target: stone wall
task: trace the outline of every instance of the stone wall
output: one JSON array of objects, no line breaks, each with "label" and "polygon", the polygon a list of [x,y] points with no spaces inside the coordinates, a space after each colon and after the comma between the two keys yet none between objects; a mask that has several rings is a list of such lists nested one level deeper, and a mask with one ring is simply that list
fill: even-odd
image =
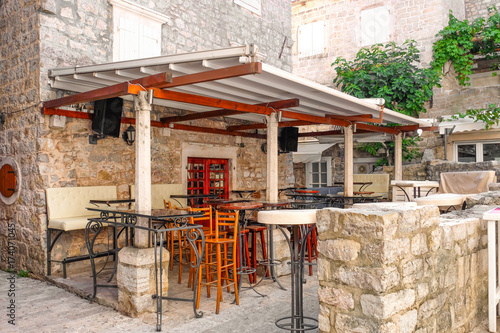
[{"label": "stone wall", "polygon": [[463,216],[463,212],[440,216],[437,207],[425,206],[397,210],[393,209],[324,209],[318,212],[318,267],[320,311],[319,326],[321,332],[349,333],[358,332],[469,332],[487,316],[487,250],[486,223],[480,219],[483,212],[492,207],[484,206]]},{"label": "stone wall", "polygon": [[[422,66],[428,66],[432,58],[432,44],[435,40],[436,33],[448,24],[448,13],[451,8],[457,17],[464,18],[464,8],[463,1],[430,0],[420,1],[407,0],[403,1],[392,1],[388,0],[380,1],[371,0],[351,1],[305,0],[307,1],[295,1],[292,6],[292,33],[295,43],[293,49],[293,72],[298,75],[326,85],[331,85],[335,73],[330,64],[338,57],[343,57],[351,61],[361,47],[360,38],[360,14],[362,10],[384,5],[388,7],[391,15],[391,27],[390,40],[401,43],[408,39],[413,39],[417,41],[417,46],[421,53]],[[298,58],[298,26],[321,20],[326,20],[325,35],[326,49],[324,54],[303,58]]]},{"label": "stone wall", "polygon": [[[12,155],[21,166],[23,179],[21,196],[16,204],[7,207],[0,202],[0,268],[6,268],[7,223],[16,222],[16,269],[29,270],[37,276],[44,276],[46,247],[45,242],[46,220],[45,188],[67,186],[118,185],[118,196],[125,199],[129,194],[128,186],[134,182],[135,151],[118,138],[101,139],[97,145],[89,145],[90,120],[43,116],[40,112],[40,102],[62,96],[68,92],[50,89],[48,69],[109,62],[112,58],[112,27],[111,6],[107,0],[82,0],[71,2],[61,0],[23,1],[0,1],[1,70],[0,95],[7,122],[0,126],[0,158]],[[265,62],[285,70],[291,71],[290,2],[285,0],[262,1],[262,16],[257,16],[231,1],[170,1],[166,2],[138,0],[137,4],[165,14],[171,18],[163,27],[162,54],[168,54],[228,47],[233,43],[255,43],[267,57]],[[263,140],[228,137],[153,128],[152,135],[152,183],[178,183],[183,181],[182,166],[183,143],[203,144],[206,149],[205,157],[214,157],[222,149],[235,151],[232,171],[235,175],[229,189],[265,188],[266,182],[266,155],[259,150]],[[81,233],[75,232],[62,236],[54,253],[56,257],[85,252]],[[280,156],[280,186],[294,182],[291,164],[291,154]],[[158,120],[161,116],[185,114],[183,110],[155,110],[151,120]],[[225,128],[225,122],[215,121],[212,127]],[[134,115],[126,112],[125,117]]]},{"label": "stone wall", "polygon": [[[16,161],[20,170],[20,197],[11,205],[6,205],[0,201],[0,269],[7,269],[7,259],[13,264],[10,268],[30,270],[36,274],[43,274],[43,264],[45,257],[43,238],[45,228],[39,222],[45,211],[43,188],[36,165],[38,161],[38,135],[40,131],[39,122],[43,120],[40,114],[39,80],[40,48],[39,21],[37,11],[39,7],[39,1],[28,1],[0,1],[0,99],[2,107],[0,112],[5,116],[5,123],[0,126],[0,160],[10,156]],[[14,238],[9,240],[7,225],[14,224]],[[14,242],[14,252],[7,251],[7,240]]]}]

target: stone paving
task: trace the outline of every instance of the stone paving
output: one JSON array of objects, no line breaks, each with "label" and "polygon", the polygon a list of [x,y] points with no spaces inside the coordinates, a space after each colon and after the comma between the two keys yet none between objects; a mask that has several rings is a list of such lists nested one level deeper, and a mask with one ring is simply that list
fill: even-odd
[{"label": "stone paving", "polygon": [[[156,316],[152,314],[140,319],[126,317],[111,308],[87,300],[45,281],[17,277],[15,282],[16,326],[9,325],[4,313],[0,327],[0,332],[140,332],[155,332]],[[200,309],[205,315],[197,320],[194,316],[191,303],[170,301],[163,317],[163,332],[265,332],[284,332],[273,324],[276,319],[289,315],[290,307],[290,290],[282,290],[270,280],[264,280],[256,289],[267,296],[261,297],[251,290],[242,290],[239,307],[231,304],[233,299],[225,298],[219,315],[215,315],[215,298],[208,299],[202,295]],[[304,314],[317,318],[319,307],[317,295],[318,280],[314,277],[307,277],[307,282],[304,286]],[[6,292],[9,286],[9,274],[0,270],[0,287],[2,291],[0,299],[1,308],[6,312],[6,307],[9,303]],[[289,289],[289,277],[282,277],[279,281]],[[170,287],[180,288],[173,279],[169,279]],[[186,289],[189,294],[188,288],[180,286]]]}]

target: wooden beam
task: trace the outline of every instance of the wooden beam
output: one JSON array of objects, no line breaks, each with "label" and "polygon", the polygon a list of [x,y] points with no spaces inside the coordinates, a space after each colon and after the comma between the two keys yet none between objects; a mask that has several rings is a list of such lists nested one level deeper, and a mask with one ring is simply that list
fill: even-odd
[{"label": "wooden beam", "polygon": [[[161,89],[153,88],[154,97],[157,98],[174,101],[190,104],[201,105],[205,106],[244,112],[247,112],[259,114],[268,115],[275,111],[273,108],[248,104],[225,100],[207,97],[172,91],[166,91]],[[136,86],[129,86],[128,93],[135,94],[141,90]]]},{"label": "wooden beam", "polygon": [[64,116],[70,118],[88,119],[92,119],[91,114],[83,112],[77,111],[64,110],[60,109],[52,108],[48,108],[42,107],[42,114],[47,115],[57,115]]},{"label": "wooden beam", "polygon": [[[137,85],[146,88],[156,86],[161,83],[170,82],[172,79],[172,73],[161,73],[159,74],[153,75],[142,78],[105,87],[86,92],[76,94],[56,99],[46,101],[42,104],[46,108],[57,108],[63,106],[80,103],[83,103],[98,100],[122,96],[127,94],[131,85]],[[142,87],[140,90],[144,90]]]},{"label": "wooden beam", "polygon": [[350,121],[339,119],[330,118],[311,115],[304,114],[296,112],[282,110],[282,117],[287,118],[289,118],[299,120],[308,121],[312,123],[321,124],[326,124],[344,126],[348,126],[352,124]]},{"label": "wooden beam", "polygon": [[193,74],[189,74],[173,78],[171,82],[167,82],[156,85],[155,87],[164,89],[205,82],[230,78],[253,74],[262,74],[262,63],[258,62],[251,62],[253,63],[244,64],[225,68],[206,71]]},{"label": "wooden beam", "polygon": [[[249,130],[258,129],[263,129],[268,127],[265,123],[253,123],[255,124],[240,125],[230,126],[226,129],[233,131]],[[314,124],[316,124],[311,122],[305,121],[288,121],[286,122],[282,122],[278,124],[278,127],[301,126]]]},{"label": "wooden beam", "polygon": [[396,129],[397,129],[402,132],[407,132],[416,131],[419,127],[419,125],[417,124],[413,125],[408,125],[398,126],[392,127]]},{"label": "wooden beam", "polygon": [[[257,134],[251,133],[240,132],[236,132],[220,129],[195,126],[180,124],[174,124],[166,125],[165,123],[157,122],[160,127],[164,127],[179,130],[184,130],[189,131],[206,133],[213,134],[227,135],[236,136],[247,137],[261,139],[266,139],[266,135]],[[153,121],[152,124],[153,126]]]},{"label": "wooden beam", "polygon": [[356,129],[360,129],[369,131],[374,132],[379,132],[398,135],[397,134],[401,133],[401,131],[395,128],[380,126],[366,124],[360,123],[356,123]]},{"label": "wooden beam", "polygon": [[[227,110],[222,109],[218,110],[203,112],[195,113],[182,116],[166,117],[160,119],[161,122],[168,123],[180,122],[213,117],[226,116],[238,114],[242,113],[241,111]],[[273,102],[256,104],[258,106],[265,106],[277,109],[282,108],[294,107],[299,106],[299,99],[291,99],[289,100],[277,101]]]},{"label": "wooden beam", "polygon": [[245,113],[241,111],[227,110],[222,109],[220,110],[208,111],[195,113],[182,116],[176,116],[160,118],[161,123],[176,123],[178,122],[194,120],[207,118],[216,117],[235,115]]}]

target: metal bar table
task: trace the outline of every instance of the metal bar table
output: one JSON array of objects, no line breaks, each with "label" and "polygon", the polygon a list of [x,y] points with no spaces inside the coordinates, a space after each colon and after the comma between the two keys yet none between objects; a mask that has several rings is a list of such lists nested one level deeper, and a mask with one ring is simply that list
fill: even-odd
[{"label": "metal bar table", "polygon": [[[278,225],[285,236],[289,245],[291,256],[291,312],[290,316],[280,318],[275,322],[277,327],[294,332],[302,332],[318,329],[318,320],[315,318],[304,316],[303,309],[303,282],[304,258],[305,246],[300,246],[299,239],[300,227],[311,225],[302,239],[306,239],[313,229],[316,222],[316,214],[317,210],[313,209],[307,210],[286,210],[260,211],[258,214],[258,221],[263,224]],[[286,234],[281,227],[289,227],[291,231],[290,239]]]},{"label": "metal bar table", "polygon": [[[209,198],[213,199],[219,197],[219,195],[215,194],[189,194],[185,195],[170,195],[170,198],[176,200],[182,208],[182,204],[177,200],[175,199],[187,199],[188,205],[188,206],[195,207],[201,206],[203,203],[203,199]],[[196,206],[195,203],[195,199],[196,201]]]},{"label": "metal bar table", "polygon": [[[170,300],[192,302],[195,317],[199,318],[203,316],[203,312],[197,311],[196,305],[197,283],[195,286],[192,298],[180,298],[163,295],[163,284],[162,276],[163,272],[162,261],[162,251],[156,251],[158,246],[163,246],[164,234],[171,231],[182,230],[190,231],[187,238],[196,256],[196,262],[194,266],[196,270],[195,276],[197,276],[203,253],[205,238],[201,225],[197,225],[189,223],[192,217],[201,217],[204,213],[194,212],[189,212],[180,210],[158,209],[152,210],[150,214],[141,214],[131,210],[124,211],[96,208],[86,208],[92,211],[100,212],[100,217],[96,218],[90,218],[85,230],[87,247],[92,247],[95,240],[105,224],[118,228],[119,227],[145,230],[151,234],[150,239],[153,243],[155,250],[155,282],[156,288],[155,292],[151,297],[156,300],[156,309],[157,321],[156,328],[158,332],[161,331],[162,316],[163,312],[162,307],[162,300]],[[144,218],[148,219],[148,227],[136,225],[138,218]],[[95,267],[93,267],[94,287],[94,297],[96,290],[96,278]],[[195,244],[197,239],[202,241],[201,252]],[[102,285],[100,286],[115,287],[112,285]],[[91,265],[94,266],[93,261],[91,257]],[[155,223],[159,227],[154,227]],[[171,227],[166,227],[168,223]],[[116,238],[113,243],[116,244]],[[159,258],[156,257],[159,252]]]}]

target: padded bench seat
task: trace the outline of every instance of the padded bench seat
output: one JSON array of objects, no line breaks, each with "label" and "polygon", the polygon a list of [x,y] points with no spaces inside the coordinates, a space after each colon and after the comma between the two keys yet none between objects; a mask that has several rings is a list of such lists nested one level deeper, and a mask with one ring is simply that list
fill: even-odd
[{"label": "padded bench seat", "polygon": [[[46,189],[47,219],[47,275],[51,276],[51,262],[61,262],[63,266],[63,275],[66,279],[66,264],[72,262],[89,259],[89,255],[83,255],[72,257],[67,257],[60,261],[56,261],[51,259],[52,250],[56,242],[64,232],[70,232],[78,230],[84,230],[88,222],[88,218],[94,218],[99,217],[99,213],[87,210],[86,207],[91,207],[90,200],[95,199],[117,199],[117,191],[116,186],[90,186],[88,187],[73,187],[51,188]],[[52,232],[56,232],[56,236],[52,239]]]}]

